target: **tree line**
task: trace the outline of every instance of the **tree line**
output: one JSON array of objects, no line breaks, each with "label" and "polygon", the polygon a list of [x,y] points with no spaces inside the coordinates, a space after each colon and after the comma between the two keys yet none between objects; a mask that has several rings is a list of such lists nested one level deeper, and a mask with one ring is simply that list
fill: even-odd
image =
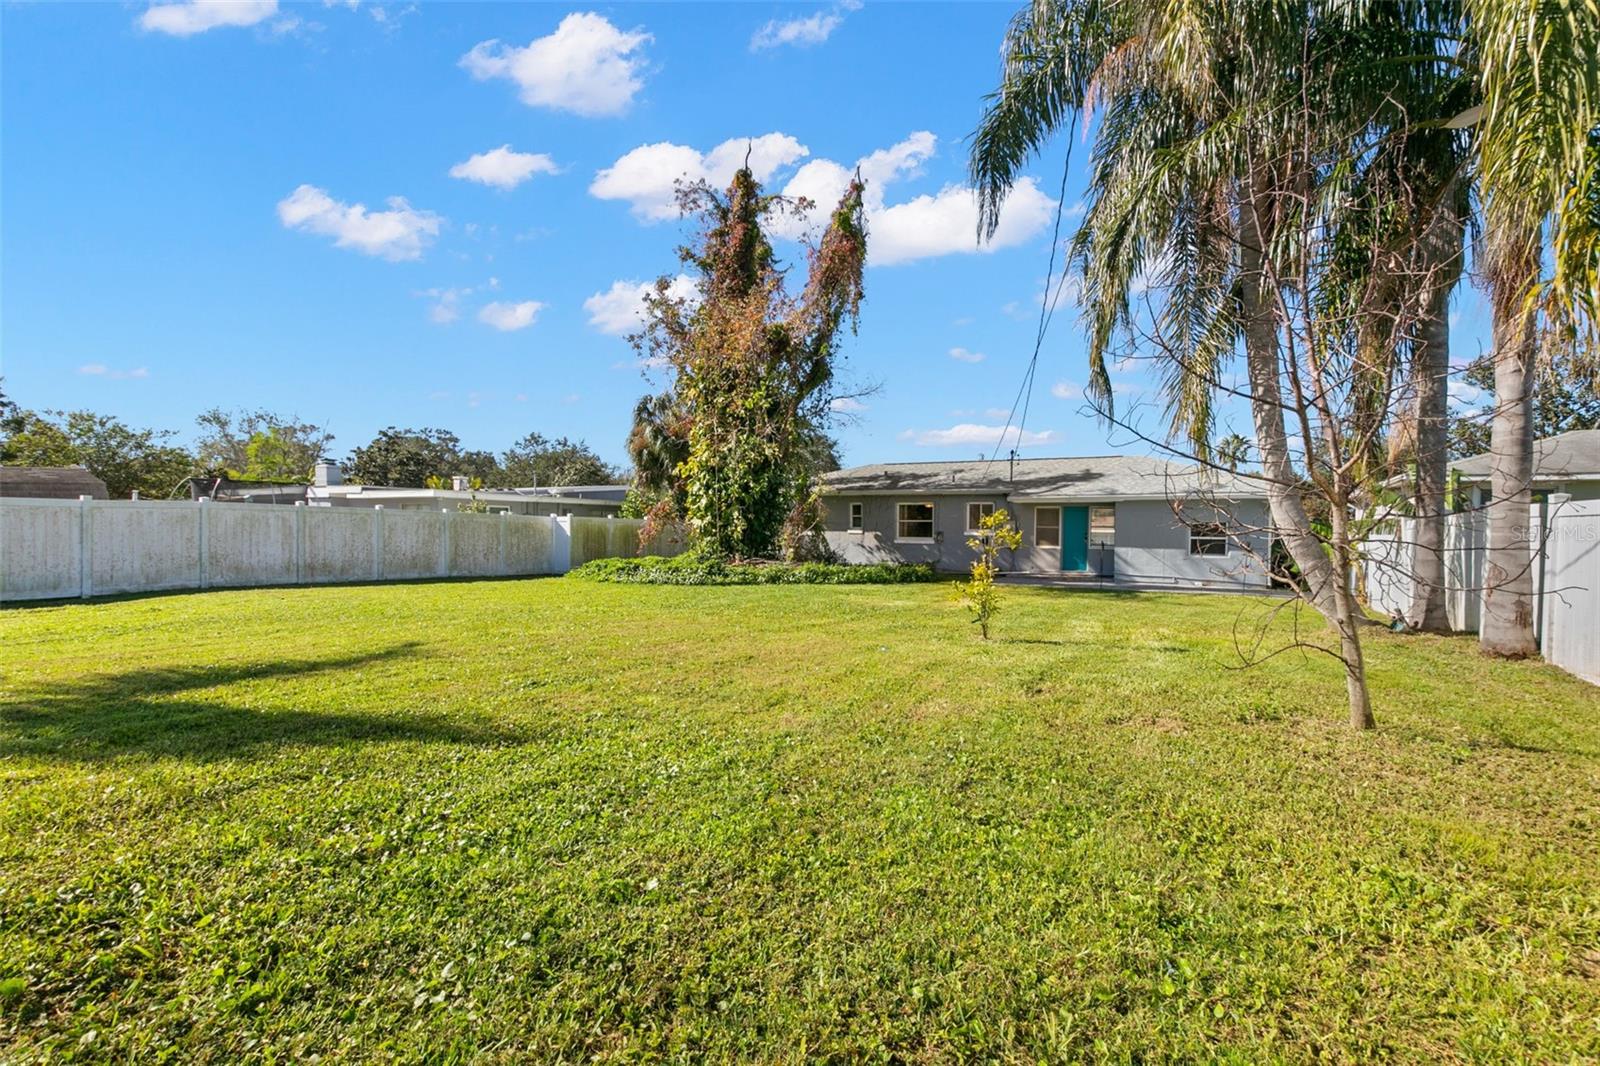
[{"label": "tree line", "polygon": [[[333,435],[322,426],[260,410],[231,412],[215,407],[197,417],[198,434],[190,448],[174,443],[175,431],[135,428],[113,416],[86,411],[39,411],[21,408],[0,390],[0,464],[27,466],[83,466],[105,483],[112,498],[125,498],[136,491],[148,499],[182,495],[190,477],[309,484],[316,463],[328,457]],[[500,453],[463,448],[456,434],[437,428],[410,429],[386,427],[341,462],[347,482],[423,489],[432,480],[464,475],[487,488],[619,483],[628,480],[629,474],[605,462],[583,441],[531,432]]]}]

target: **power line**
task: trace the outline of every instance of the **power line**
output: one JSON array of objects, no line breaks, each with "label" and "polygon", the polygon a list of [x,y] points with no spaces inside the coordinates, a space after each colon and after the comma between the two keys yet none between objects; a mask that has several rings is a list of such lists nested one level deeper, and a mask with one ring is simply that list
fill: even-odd
[{"label": "power line", "polygon": [[[1064,261],[1061,277],[1052,293],[1050,287],[1060,243],[1060,233],[1071,161],[1071,133],[1076,124],[1075,119],[1068,131],[1068,146],[1064,162],[1054,220],[1050,254],[1044,288],[1049,299],[1041,299],[1040,319],[1034,347],[1015,400],[1007,416],[1005,428],[1009,428],[1020,404],[1022,411],[1021,419],[1017,422],[1014,451],[1020,451],[1040,354],[1052,318],[1069,275],[1069,266]],[[993,451],[986,462],[983,473],[993,464],[1004,441],[1004,428]]]}]

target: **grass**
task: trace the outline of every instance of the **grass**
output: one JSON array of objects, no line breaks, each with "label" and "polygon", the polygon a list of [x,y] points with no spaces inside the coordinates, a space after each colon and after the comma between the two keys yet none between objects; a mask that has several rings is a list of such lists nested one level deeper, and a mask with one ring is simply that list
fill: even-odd
[{"label": "grass", "polygon": [[0,611],[0,1061],[631,1060],[1594,1061],[1600,1058],[1600,707],[1596,689],[1543,664],[1485,661],[1467,639],[1370,634],[1379,731],[1347,732],[1341,682],[1330,661],[1286,654],[1253,671],[1230,670],[1232,622],[1260,599],[1009,589],[994,642],[980,643],[946,585],[687,588],[534,580],[208,593]]}]

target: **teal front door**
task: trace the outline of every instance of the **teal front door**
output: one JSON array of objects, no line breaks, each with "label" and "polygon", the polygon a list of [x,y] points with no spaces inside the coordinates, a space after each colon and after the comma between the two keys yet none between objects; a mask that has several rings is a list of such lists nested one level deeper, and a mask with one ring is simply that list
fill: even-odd
[{"label": "teal front door", "polygon": [[1088,508],[1084,506],[1068,506],[1062,508],[1061,535],[1061,567],[1063,571],[1085,571],[1088,564],[1088,531],[1089,527]]}]

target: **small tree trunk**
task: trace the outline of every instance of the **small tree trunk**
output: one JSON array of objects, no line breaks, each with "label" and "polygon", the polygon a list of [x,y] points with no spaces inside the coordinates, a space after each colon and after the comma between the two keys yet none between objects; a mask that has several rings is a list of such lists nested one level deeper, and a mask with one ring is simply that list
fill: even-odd
[{"label": "small tree trunk", "polygon": [[1443,548],[1445,513],[1444,491],[1447,474],[1449,339],[1448,311],[1450,295],[1460,276],[1463,229],[1451,189],[1435,213],[1424,236],[1422,249],[1428,285],[1413,347],[1413,379],[1417,396],[1416,453],[1417,478],[1413,503],[1412,601],[1408,620],[1412,627],[1429,632],[1448,632],[1450,628],[1446,602]]},{"label": "small tree trunk", "polygon": [[1536,655],[1529,513],[1533,470],[1532,389],[1536,338],[1524,298],[1538,272],[1536,236],[1518,233],[1505,237],[1491,260],[1490,275],[1493,309],[1495,404],[1491,425],[1491,474],[1480,647],[1485,653],[1516,659]]},{"label": "small tree trunk", "polygon": [[1349,724],[1353,729],[1368,730],[1375,728],[1375,719],[1372,711],[1364,664],[1364,655],[1360,640],[1357,621],[1353,609],[1338,624],[1341,646],[1341,657],[1344,663],[1349,707]]}]

